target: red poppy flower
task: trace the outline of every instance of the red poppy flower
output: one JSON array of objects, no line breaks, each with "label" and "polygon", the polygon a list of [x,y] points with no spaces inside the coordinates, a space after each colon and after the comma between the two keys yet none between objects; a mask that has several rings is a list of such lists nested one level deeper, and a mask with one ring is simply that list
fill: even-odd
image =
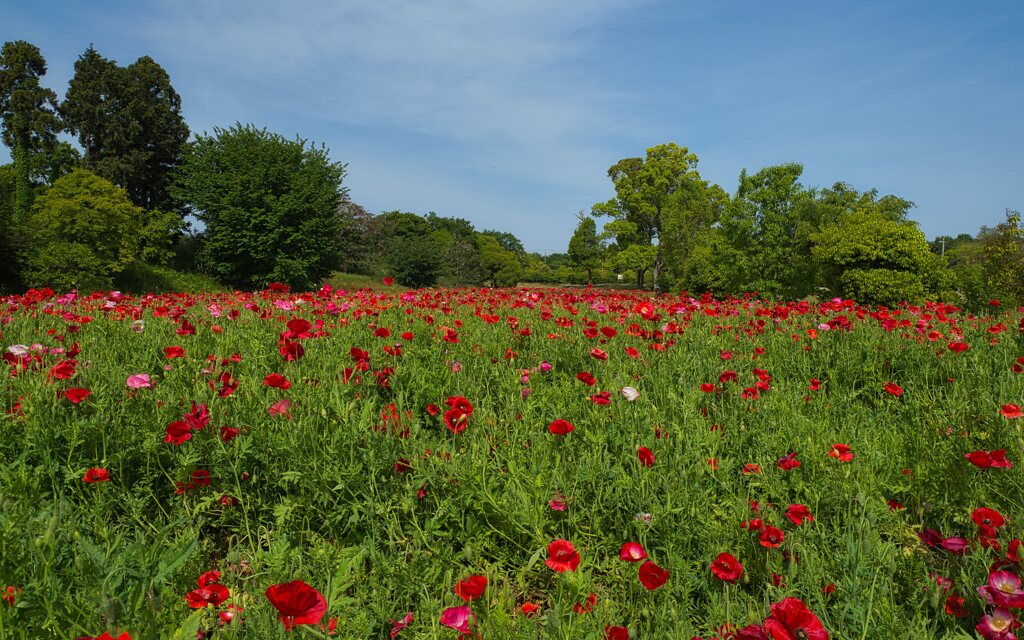
[{"label": "red poppy flower", "polygon": [[197,580],[197,586],[202,588],[219,582],[221,576],[220,571],[212,570],[203,573]]},{"label": "red poppy flower", "polygon": [[312,587],[301,580],[291,581],[293,582],[272,585],[266,590],[265,595],[278,612],[279,620],[284,624],[286,631],[290,631],[294,626],[319,623],[327,609],[327,604],[322,594]]},{"label": "red poppy flower", "polygon": [[186,355],[185,351],[182,347],[178,346],[170,346],[162,349],[166,359],[180,358],[184,358]]},{"label": "red poppy flower", "polygon": [[986,469],[991,467],[1000,468],[1012,468],[1013,466],[1011,462],[1007,460],[1005,456],[1006,452],[1003,448],[989,452],[981,451],[977,451],[965,454],[966,459],[979,468]]},{"label": "red poppy flower", "polygon": [[802,525],[805,521],[813,521],[814,518],[806,505],[797,503],[799,504],[791,504],[788,508],[785,514],[788,519],[795,525],[798,526]]},{"label": "red poppy flower", "polygon": [[721,553],[710,565],[711,572],[719,579],[729,583],[734,583],[743,575],[743,566],[735,557],[728,553]]},{"label": "red poppy flower", "polygon": [[521,607],[522,612],[525,616],[530,617],[534,615],[538,611],[540,607],[534,603],[526,602]]},{"label": "red poppy flower", "polygon": [[224,585],[213,583],[206,586],[201,587],[186,594],[185,598],[190,608],[199,609],[208,606],[219,607],[230,595],[229,590]]},{"label": "red poppy flower", "polygon": [[759,465],[755,463],[748,463],[744,465],[741,471],[744,475],[756,475],[761,473],[761,469]]},{"label": "red poppy flower", "polygon": [[1020,406],[1015,404],[1004,404],[1001,408],[1001,414],[1008,419],[1016,419],[1024,417],[1024,412]]},{"label": "red poppy flower", "polygon": [[712,383],[701,383],[699,386],[701,391],[705,393],[712,393],[716,391],[716,386]]},{"label": "red poppy flower", "polygon": [[621,546],[619,558],[624,561],[629,562],[637,562],[646,559],[647,555],[641,544],[636,542],[626,542]]},{"label": "red poppy flower", "polygon": [[625,347],[625,351],[632,359],[637,359],[639,355],[639,351],[633,347]]},{"label": "red poppy flower", "polygon": [[112,636],[109,632],[105,632],[95,638],[95,640],[132,640],[128,632],[123,632],[116,636]]},{"label": "red poppy flower", "polygon": [[466,602],[470,602],[482,596],[486,589],[488,582],[486,577],[481,575],[473,575],[468,578],[457,583],[454,589],[455,594]]},{"label": "red poppy flower", "polygon": [[563,539],[556,539],[549,544],[547,548],[547,553],[548,557],[545,562],[548,567],[554,571],[560,573],[568,571],[575,572],[580,562],[580,557],[571,542]]},{"label": "red poppy flower", "polygon": [[21,589],[14,586],[7,586],[5,590],[0,591],[3,595],[0,599],[8,604],[13,606],[15,604],[16,594],[21,592]]},{"label": "red poppy flower", "polygon": [[654,453],[649,449],[645,447],[638,447],[638,458],[643,465],[648,468],[653,466],[655,459]]},{"label": "red poppy flower", "polygon": [[759,542],[763,547],[770,548],[779,548],[785,539],[785,535],[783,531],[773,526],[765,526],[759,537]]},{"label": "red poppy flower", "polygon": [[575,428],[572,423],[565,419],[558,419],[549,424],[549,433],[556,435],[565,435],[574,430]]},{"label": "red poppy flower", "polygon": [[829,456],[837,459],[843,462],[849,462],[855,457],[848,445],[837,443],[832,446],[828,453]]},{"label": "red poppy flower", "polygon": [[186,422],[182,421],[176,421],[167,425],[166,430],[165,443],[170,443],[176,445],[180,445],[192,438],[192,430]]},{"label": "red poppy flower", "polygon": [[404,340],[406,341],[410,341],[414,339],[414,335],[413,332],[407,331],[402,333],[400,337]]},{"label": "red poppy flower", "polygon": [[65,359],[53,366],[49,371],[48,377],[51,379],[61,380],[68,379],[75,375],[77,363],[75,360],[69,359]]},{"label": "red poppy flower", "polygon": [[384,277],[382,281],[382,282],[385,286],[389,286],[393,285],[394,281],[395,280],[391,277]]},{"label": "red poppy flower", "polygon": [[598,348],[593,348],[590,353],[590,356],[598,360],[607,361],[609,355],[604,351]]},{"label": "red poppy flower", "polygon": [[204,469],[197,469],[191,475],[191,483],[197,487],[208,486],[211,482],[211,475],[209,471]]},{"label": "red poppy flower", "polygon": [[263,385],[279,389],[286,390],[291,387],[291,383],[283,375],[276,373],[271,373],[264,378]]},{"label": "red poppy flower", "polygon": [[597,382],[594,376],[588,372],[584,371],[577,374],[576,378],[588,386],[592,386]]},{"label": "red poppy flower", "polygon": [[972,521],[976,523],[979,527],[983,527],[998,528],[1004,526],[1006,522],[1004,517],[997,511],[986,507],[982,507],[975,510],[972,514]]},{"label": "red poppy flower", "polygon": [[229,442],[239,435],[239,431],[237,428],[228,426],[222,426],[220,432],[220,437],[224,443]]},{"label": "red poppy flower", "polygon": [[895,397],[900,397],[903,393],[903,389],[898,385],[891,381],[884,386],[884,391]]},{"label": "red poppy flower", "polygon": [[90,390],[83,388],[72,387],[63,392],[65,396],[72,404],[79,404],[88,397],[92,393]]},{"label": "red poppy flower", "polygon": [[305,351],[303,346],[297,342],[289,341],[283,342],[279,348],[279,352],[285,360],[289,362],[297,360],[304,356]]},{"label": "red poppy flower", "polygon": [[643,586],[649,590],[656,590],[665,584],[670,576],[670,572],[647,560],[639,567],[638,577]]},{"label": "red poppy flower", "polygon": [[610,404],[611,392],[605,391],[604,392],[600,392],[594,395],[589,398],[595,405],[602,406],[606,406]]},{"label": "red poppy flower", "polygon": [[451,396],[445,402],[445,404],[454,409],[456,409],[468,415],[473,413],[474,409],[469,400],[461,396]]},{"label": "red poppy flower", "polygon": [[604,630],[604,640],[630,640],[628,628],[623,626],[606,626]]},{"label": "red poppy flower", "polygon": [[109,474],[107,470],[103,468],[89,468],[83,478],[83,482],[88,483],[106,482],[110,480]]},{"label": "red poppy flower", "polygon": [[800,599],[788,597],[778,603],[772,604],[771,609],[771,615],[764,621],[764,628],[772,640],[829,640],[829,635],[818,619]]},{"label": "red poppy flower", "polygon": [[777,459],[777,468],[784,471],[789,471],[800,466],[800,462],[796,458],[796,452],[791,452]]},{"label": "red poppy flower", "polygon": [[467,428],[469,414],[463,411],[459,408],[452,408],[444,413],[444,421],[447,428],[454,433],[459,434]]},{"label": "red poppy flower", "polygon": [[808,389],[813,391],[821,389],[821,381],[817,379],[811,379],[809,382]]}]

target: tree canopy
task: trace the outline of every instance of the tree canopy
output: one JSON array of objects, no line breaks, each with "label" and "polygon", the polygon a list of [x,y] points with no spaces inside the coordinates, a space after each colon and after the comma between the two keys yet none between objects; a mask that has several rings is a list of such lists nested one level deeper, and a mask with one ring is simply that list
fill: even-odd
[{"label": "tree canopy", "polygon": [[274,280],[296,287],[316,287],[340,262],[339,239],[343,224],[338,210],[347,189],[342,187],[346,165],[330,161],[326,147],[313,145],[302,139],[291,140],[251,125],[238,124],[228,129],[215,128],[212,135],[198,135],[183,163],[173,193],[205,225],[204,242],[199,261],[213,275],[236,287],[258,288]]}]

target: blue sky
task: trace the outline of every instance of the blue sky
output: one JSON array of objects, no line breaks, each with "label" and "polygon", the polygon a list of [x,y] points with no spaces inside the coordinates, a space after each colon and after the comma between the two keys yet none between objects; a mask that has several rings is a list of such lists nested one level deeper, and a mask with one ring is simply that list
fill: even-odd
[{"label": "blue sky", "polygon": [[243,121],[327,144],[334,159],[349,163],[346,183],[354,200],[373,212],[396,209],[468,218],[478,227],[512,231],[534,252],[565,251],[578,211],[613,196],[606,169],[622,157],[641,156],[647,147],[673,140],[698,154],[702,176],[734,192],[739,171],[795,160],[805,165],[804,185],[827,186],[838,180],[906,197],[919,205],[911,214],[928,236],[969,232],[1001,222],[1005,207],[1024,210],[1024,3],[1019,0],[944,1],[680,0],[321,0],[286,2],[267,0],[135,0],[128,2],[33,1],[0,3],[0,40],[25,39],[40,47],[50,66],[45,82],[63,96],[75,59],[92,43],[100,53],[125,65],[148,53],[169,71],[193,132]]}]

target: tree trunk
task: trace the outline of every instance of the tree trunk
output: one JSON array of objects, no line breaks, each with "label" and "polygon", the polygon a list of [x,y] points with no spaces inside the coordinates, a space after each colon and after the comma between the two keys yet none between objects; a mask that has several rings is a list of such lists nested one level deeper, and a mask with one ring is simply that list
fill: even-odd
[{"label": "tree trunk", "polygon": [[637,269],[637,289],[643,290],[645,277],[646,269]]},{"label": "tree trunk", "polygon": [[656,293],[658,290],[658,284],[659,278],[663,264],[663,257],[660,247],[657,256],[653,264],[652,273],[653,289]]}]

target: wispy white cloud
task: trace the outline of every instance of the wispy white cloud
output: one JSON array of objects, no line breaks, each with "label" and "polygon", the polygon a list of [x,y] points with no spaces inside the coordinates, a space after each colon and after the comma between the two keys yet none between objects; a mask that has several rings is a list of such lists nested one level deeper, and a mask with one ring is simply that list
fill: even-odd
[{"label": "wispy white cloud", "polygon": [[572,186],[591,185],[602,178],[609,161],[595,152],[594,133],[637,135],[643,124],[630,117],[635,97],[601,84],[580,71],[580,62],[601,47],[590,31],[626,9],[635,10],[639,4],[625,0],[588,0],[495,2],[491,0],[381,0],[371,3],[319,0],[301,3],[283,3],[270,0],[212,2],[197,10],[196,3],[167,0],[146,29],[153,44],[208,70],[211,78],[231,78],[249,88],[247,99],[307,118],[435,136],[446,144],[463,145],[462,161],[468,168],[495,167],[515,178]]}]

